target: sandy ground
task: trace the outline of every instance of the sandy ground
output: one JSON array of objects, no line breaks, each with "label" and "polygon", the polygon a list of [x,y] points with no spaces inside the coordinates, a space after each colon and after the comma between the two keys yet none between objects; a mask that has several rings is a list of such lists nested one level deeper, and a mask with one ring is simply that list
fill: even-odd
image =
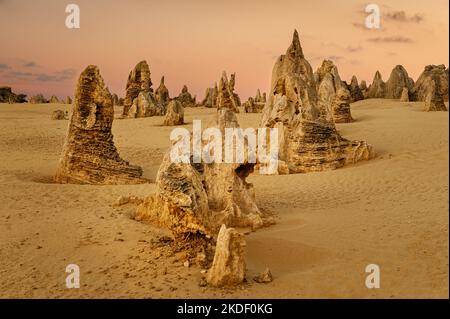
[{"label": "sandy ground", "polygon": [[[14,105],[0,104],[0,298],[208,298],[212,297],[249,298],[448,298],[448,187],[449,169],[448,112],[425,113],[421,103],[403,103],[387,100],[366,100],[351,105],[356,123],[337,125],[342,135],[348,138],[365,140],[374,145],[378,155],[375,160],[328,172],[280,176],[264,176],[252,175],[249,179],[255,186],[258,206],[278,214],[278,224],[247,235],[247,253],[248,283],[237,289],[228,290],[199,287],[200,269],[196,264],[188,268],[183,266],[183,258],[155,240],[166,231],[129,219],[134,206],[112,207],[113,202],[121,195],[146,195],[154,191],[155,184],[119,186],[60,185],[51,183],[62,148],[68,121],[50,121],[51,110],[67,107],[59,105]],[[128,120],[115,120],[113,128],[116,144],[123,158],[143,167],[146,177],[154,179],[164,152],[168,149],[170,128],[161,126],[163,117]],[[365,287],[365,266],[372,263],[379,264],[381,271],[381,289],[370,290]],[[81,289],[69,289],[65,287],[66,266],[71,263],[79,264],[81,271]],[[210,120],[214,111],[200,108],[186,110],[187,128],[191,128],[192,119]],[[267,284],[255,284],[251,278],[267,265],[274,275],[274,282]],[[238,116],[241,126],[257,126],[261,114],[242,114]]]}]

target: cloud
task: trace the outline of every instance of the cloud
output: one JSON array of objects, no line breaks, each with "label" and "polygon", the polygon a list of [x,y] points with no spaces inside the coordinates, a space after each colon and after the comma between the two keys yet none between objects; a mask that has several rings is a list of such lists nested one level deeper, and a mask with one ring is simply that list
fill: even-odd
[{"label": "cloud", "polygon": [[386,19],[388,20],[405,23],[410,22],[415,23],[419,23],[423,21],[424,19],[422,15],[418,14],[417,13],[411,16],[408,16],[405,11],[393,11],[385,14]]},{"label": "cloud", "polygon": [[76,75],[76,71],[73,69],[67,69],[63,70],[50,73],[37,73],[17,71],[12,71],[5,73],[4,77],[17,80],[22,80],[30,82],[59,82],[71,79]]},{"label": "cloud", "polygon": [[27,68],[36,67],[38,66],[35,62],[31,61],[30,62],[26,62],[22,65]]},{"label": "cloud", "polygon": [[[0,62],[0,71],[6,70],[10,68],[8,65],[4,64],[1,64]],[[1,0],[0,1],[1,3]]]},{"label": "cloud", "polygon": [[387,37],[381,37],[369,38],[368,40],[369,42],[378,43],[411,43],[414,41],[410,38],[409,38],[401,36],[389,36]]},{"label": "cloud", "polygon": [[362,46],[355,47],[349,46],[345,49],[348,52],[352,52],[350,53],[361,51],[363,49]]}]

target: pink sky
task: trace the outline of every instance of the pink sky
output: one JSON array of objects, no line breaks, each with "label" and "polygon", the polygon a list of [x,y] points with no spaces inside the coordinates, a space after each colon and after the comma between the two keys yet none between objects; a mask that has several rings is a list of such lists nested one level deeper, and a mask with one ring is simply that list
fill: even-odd
[{"label": "pink sky", "polygon": [[[257,87],[266,92],[270,86],[271,73],[276,57],[285,52],[291,40],[293,29],[298,29],[306,58],[315,70],[325,57],[331,59],[337,64],[342,79],[348,81],[354,74],[370,83],[376,70],[380,70],[386,81],[394,65],[403,64],[412,78],[416,80],[426,64],[448,64],[449,10],[448,0],[393,0],[372,1],[381,7],[381,30],[369,30],[363,27],[365,17],[364,8],[368,2],[356,0],[269,0],[83,0],[0,0],[0,29],[2,46],[0,52],[0,85],[12,86],[15,93],[72,96],[78,75],[89,63],[98,65],[110,91],[123,96],[129,71],[141,60],[147,60],[150,66],[154,88],[158,87],[161,76],[165,75],[166,83],[172,97],[178,95],[184,83],[201,100],[207,87],[218,81],[223,70],[237,73],[236,90],[243,100],[256,93]],[[67,29],[65,25],[65,6],[70,3],[79,4],[81,12],[81,29]]]}]

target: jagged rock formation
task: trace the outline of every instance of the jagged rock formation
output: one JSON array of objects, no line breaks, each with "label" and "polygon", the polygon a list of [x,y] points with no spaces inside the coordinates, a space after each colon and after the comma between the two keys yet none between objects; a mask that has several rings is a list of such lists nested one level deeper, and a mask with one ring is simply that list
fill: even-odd
[{"label": "jagged rock formation", "polygon": [[244,236],[232,228],[227,228],[223,224],[218,235],[213,263],[206,276],[206,280],[209,285],[216,287],[229,287],[238,285],[244,282],[246,272],[245,255],[245,247],[246,245]]},{"label": "jagged rock formation", "polygon": [[66,104],[72,104],[72,100],[71,97],[67,96],[66,99]]},{"label": "jagged rock formation", "polygon": [[362,80],[364,81],[361,81],[360,85],[360,89],[363,95],[364,99],[367,99],[368,98],[367,93],[368,88],[367,87],[366,81]]},{"label": "jagged rock formation", "polygon": [[[356,102],[364,99],[364,96],[362,91],[358,83],[357,77],[355,76],[353,76],[350,84],[348,87],[349,91],[350,91],[351,99],[352,102]],[[365,86],[365,84],[364,80],[361,84],[362,86],[363,82]]]},{"label": "jagged rock formation", "polygon": [[205,97],[201,103],[201,105],[210,108],[215,107],[217,106],[216,101],[217,103],[218,91],[217,82],[214,87],[215,88],[207,88],[205,93]]},{"label": "jagged rock formation", "polygon": [[385,87],[386,89],[386,93],[385,98],[392,99],[400,99],[402,92],[405,87],[412,91],[414,84],[413,80],[409,77],[407,72],[405,68],[401,65],[397,65],[392,71],[388,80]]},{"label": "jagged rock formation", "polygon": [[52,112],[51,119],[54,120],[65,120],[66,118],[66,113],[64,111],[60,110],[56,110]]},{"label": "jagged rock formation", "polygon": [[176,99],[169,102],[167,109],[167,112],[165,117],[164,124],[166,126],[173,126],[180,125],[184,124],[184,109],[180,102]]},{"label": "jagged rock formation", "polygon": [[81,74],[78,81],[74,97],[73,110],[70,121],[69,128],[56,174],[55,181],[59,183],[92,184],[128,184],[145,182],[141,179],[142,171],[140,167],[131,165],[120,157],[114,144],[111,130],[114,114],[111,95],[105,85],[97,66],[89,65]]},{"label": "jagged rock formation", "polygon": [[[158,172],[156,180],[156,193],[146,198],[142,204],[138,206],[135,218],[166,227],[171,230],[176,238],[181,238],[201,236],[213,236],[223,223],[229,227],[250,227],[254,229],[261,227],[266,220],[256,205],[253,185],[246,182],[246,177],[253,172],[254,164],[245,159],[243,163],[231,163],[217,162],[207,163],[203,160],[195,164],[192,156],[189,163],[173,162],[169,153],[163,160]],[[222,151],[225,146],[225,128],[233,128],[238,127],[237,119],[234,113],[228,109],[218,110],[215,126],[222,132],[222,149],[215,151]]]},{"label": "jagged rock formation", "polygon": [[258,104],[251,96],[243,105],[245,113],[262,113],[263,108],[264,110],[265,103],[258,102]]},{"label": "jagged rock formation", "polygon": [[128,116],[128,111],[131,107],[134,101],[134,99],[138,97],[139,93],[143,92],[144,93],[153,92],[152,88],[151,75],[149,67],[145,60],[138,63],[135,67],[130,73],[128,79],[126,87],[126,95],[124,101],[123,116],[126,117]]},{"label": "jagged rock formation", "polygon": [[429,111],[448,111],[443,100],[448,99],[448,92],[449,74],[444,65],[427,65],[415,84],[411,94],[414,101],[424,101],[426,110]]},{"label": "jagged rock formation", "polygon": [[230,81],[228,82],[229,88],[229,92],[231,93],[231,97],[233,100],[234,105],[239,106],[241,106],[241,102],[240,98],[238,94],[234,92],[236,79],[236,75],[234,72],[230,77]]},{"label": "jagged rock formation", "polygon": [[353,122],[350,110],[350,101],[351,97],[346,85],[340,78],[337,68],[331,60],[324,60],[320,68],[316,72],[316,78],[318,87],[319,99],[319,103],[323,104],[320,108],[321,111],[326,113],[322,114],[326,119],[328,114],[332,114],[332,118],[327,119],[339,123],[346,123]]},{"label": "jagged rock formation", "polygon": [[184,85],[181,92],[177,98],[176,99],[180,102],[183,107],[195,107],[196,105],[196,98],[194,97],[190,94],[186,85]]},{"label": "jagged rock formation", "polygon": [[114,93],[115,94],[112,94],[113,107],[114,106],[119,106],[119,99],[118,95]]},{"label": "jagged rock formation", "polygon": [[410,101],[409,96],[409,92],[410,90],[406,87],[404,87],[401,94],[400,101],[403,102],[408,102]]},{"label": "jagged rock formation", "polygon": [[386,94],[386,84],[383,82],[382,77],[379,71],[376,71],[376,73],[374,77],[373,82],[369,87],[367,90],[367,98],[385,98]]},{"label": "jagged rock formation", "polygon": [[13,93],[11,87],[0,87],[0,103],[8,103],[12,104],[15,103],[25,103],[26,101],[26,95],[24,94],[17,94]]},{"label": "jagged rock formation", "polygon": [[49,103],[58,104],[60,103],[59,99],[55,96],[54,95],[52,96],[51,97],[49,101]]},{"label": "jagged rock formation", "polygon": [[161,81],[159,87],[156,89],[155,94],[155,101],[156,103],[164,107],[162,108],[166,108],[170,101],[169,91],[165,85],[164,80],[164,75],[161,79]]},{"label": "jagged rock formation", "polygon": [[350,123],[354,121],[351,115],[350,105],[351,97],[350,93],[347,89],[339,88],[336,93],[331,107],[333,118],[336,123]]},{"label": "jagged rock formation", "polygon": [[[217,101],[217,108],[219,109],[226,108],[231,110],[236,113],[239,113],[238,104],[235,93],[233,92],[234,88],[234,83],[229,83],[226,72],[224,71],[221,78],[219,82]],[[232,80],[236,78],[232,76]]]},{"label": "jagged rock formation", "polygon": [[[297,31],[295,31],[292,42],[285,55],[281,55],[273,68],[271,90],[262,117],[261,125],[265,127],[277,128],[279,136],[279,161],[286,164],[290,173],[301,173],[334,169],[363,160],[368,160],[374,156],[373,147],[362,141],[350,141],[340,136],[336,129],[329,110],[323,102],[325,98],[319,97],[316,84],[311,66],[304,56]],[[330,74],[326,75],[330,80]]]},{"label": "jagged rock formation", "polygon": [[254,99],[255,104],[256,103],[266,103],[267,99],[266,97],[266,93],[261,94],[260,90],[258,89]]},{"label": "jagged rock formation", "polygon": [[38,95],[33,96],[29,99],[29,103],[32,104],[41,104],[48,103],[48,101],[42,94],[38,94]]}]

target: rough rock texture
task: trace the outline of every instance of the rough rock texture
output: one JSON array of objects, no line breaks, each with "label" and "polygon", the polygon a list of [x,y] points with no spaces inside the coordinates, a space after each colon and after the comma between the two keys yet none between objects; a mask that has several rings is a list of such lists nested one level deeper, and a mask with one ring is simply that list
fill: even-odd
[{"label": "rough rock texture", "polygon": [[379,71],[378,72],[377,70],[372,83],[367,90],[367,98],[385,98],[386,94],[386,84],[383,82],[382,77]]},{"label": "rough rock texture", "polygon": [[24,94],[17,94],[13,93],[11,87],[0,87],[0,103],[12,103],[10,104],[17,103],[25,103],[26,101],[26,95]]},{"label": "rough rock texture", "polygon": [[63,120],[67,119],[66,117],[66,113],[62,110],[56,110],[52,112],[51,119],[54,120]]},{"label": "rough rock texture", "polygon": [[219,232],[216,245],[216,249],[212,266],[208,271],[206,278],[208,284],[215,287],[229,287],[238,285],[244,282],[246,272],[245,255],[245,247],[246,245],[244,236],[232,228],[227,228],[223,224]]},{"label": "rough rock texture", "polygon": [[49,103],[59,104],[60,103],[59,99],[55,96],[54,95],[52,96],[51,97],[49,101]]},{"label": "rough rock texture", "polygon": [[112,94],[113,107],[114,106],[119,106],[119,99],[118,95],[114,93],[115,94]]},{"label": "rough rock texture", "polygon": [[216,102],[217,102],[218,92],[217,82],[214,87],[215,88],[207,88],[205,93],[205,97],[201,103],[201,105],[209,108],[218,106],[217,105]]},{"label": "rough rock texture", "polygon": [[243,104],[245,113],[262,113],[263,108],[264,110],[265,103],[261,102],[257,102],[251,97]]},{"label": "rough rock texture", "polygon": [[161,79],[161,81],[159,87],[156,89],[155,94],[155,102],[160,105],[164,108],[166,108],[170,101],[169,91],[165,85],[164,80],[164,75]]},{"label": "rough rock texture", "polygon": [[413,80],[409,77],[407,72],[405,68],[401,65],[397,65],[392,71],[388,80],[386,83],[386,93],[385,98],[392,99],[400,99],[401,95],[404,88],[408,88],[408,90],[412,90],[414,84]]},{"label": "rough rock texture", "polygon": [[38,94],[38,95],[33,96],[29,99],[29,103],[32,104],[41,104],[48,103],[48,101],[42,94]]},{"label": "rough rock texture", "polygon": [[259,274],[253,278],[255,282],[260,283],[269,283],[273,281],[273,277],[269,268],[267,266],[264,271],[263,271]]},{"label": "rough rock texture", "polygon": [[97,66],[89,65],[81,74],[78,81],[74,97],[73,110],[66,139],[55,178],[55,182],[62,183],[91,184],[128,184],[145,182],[141,179],[142,171],[140,167],[131,165],[120,157],[114,144],[111,130],[114,114],[111,95],[106,87]]},{"label": "rough rock texture", "polygon": [[[348,87],[350,92],[351,97],[351,101],[354,102],[365,99],[362,91],[358,83],[357,77],[355,76],[353,76],[350,84]],[[365,86],[365,81],[364,84]]]},{"label": "rough rock texture", "polygon": [[140,92],[137,98],[135,98],[131,107],[128,112],[127,118],[139,118],[165,115],[166,111],[166,106],[161,104],[157,103],[154,96],[152,92]]},{"label": "rough rock texture", "polygon": [[[238,101],[234,92],[233,93],[234,87],[234,83],[229,83],[226,72],[224,71],[221,78],[219,82],[217,102],[217,108],[219,109],[226,108],[236,113],[239,113],[238,105],[239,107]],[[233,76],[232,79],[236,79]]]},{"label": "rough rock texture", "polygon": [[424,101],[426,110],[429,111],[447,111],[444,101],[448,98],[448,92],[449,75],[444,65],[428,65],[424,70],[415,84],[411,94],[413,101]]},{"label": "rough rock texture", "polygon": [[337,123],[348,123],[353,121],[350,110],[350,106],[351,96],[346,84],[340,78],[337,68],[332,61],[326,59],[316,73],[316,78],[318,87],[319,103],[323,104],[320,108],[325,118],[331,113],[333,120]]},{"label": "rough rock texture", "polygon": [[231,94],[231,98],[232,98],[234,102],[233,103],[237,106],[241,106],[241,102],[240,98],[238,94],[234,92],[236,80],[236,74],[234,73],[230,75],[230,80],[228,83],[229,87],[229,91]]},{"label": "rough rock texture", "polygon": [[173,126],[180,125],[184,124],[184,109],[180,102],[177,100],[173,100],[168,104],[167,111],[164,122],[165,127],[166,126]]},{"label": "rough rock texture", "polygon": [[[246,182],[246,177],[253,172],[254,164],[246,160],[242,163],[199,163],[194,163],[192,156],[189,163],[177,163],[172,161],[168,153],[164,158],[157,174],[156,183],[156,194],[149,195],[137,209],[135,218],[166,227],[171,230],[175,238],[181,238],[201,236],[213,236],[223,223],[229,227],[250,227],[254,229],[262,227],[265,221],[255,201],[253,185]],[[234,113],[228,109],[218,110],[215,126],[221,130],[223,140],[225,137],[225,128],[238,127],[237,119]],[[225,144],[222,139],[222,148]]]},{"label": "rough rock texture", "polygon": [[410,90],[406,87],[404,87],[401,94],[400,101],[403,102],[408,102],[410,101],[409,96],[409,92]]},{"label": "rough rock texture", "polygon": [[333,118],[336,123],[350,123],[354,121],[351,115],[350,105],[351,99],[350,92],[346,89],[341,88],[336,91],[335,97],[332,103],[331,109],[333,114]]},{"label": "rough rock texture", "polygon": [[256,103],[266,103],[266,93],[261,94],[260,90],[258,89],[254,99],[255,104]]},{"label": "rough rock texture", "polygon": [[177,98],[176,99],[180,102],[183,107],[195,107],[196,105],[196,98],[194,97],[190,94],[186,85],[184,85],[181,92]]},{"label": "rough rock texture", "polygon": [[292,43],[285,54],[279,57],[273,69],[271,89],[262,117],[261,125],[267,127],[278,128],[279,138],[279,160],[287,165],[290,173],[299,173],[334,169],[363,160],[368,160],[374,156],[373,147],[362,141],[350,141],[340,136],[337,131],[330,111],[323,102],[326,98],[318,96],[317,87],[311,66],[304,57],[297,32],[295,30]]},{"label": "rough rock texture", "polygon": [[126,95],[124,101],[123,116],[128,117],[128,111],[131,107],[134,101],[134,99],[138,97],[139,93],[143,92],[144,93],[152,92],[152,88],[151,75],[149,67],[145,60],[138,63],[135,67],[130,73],[128,79],[126,87]]}]

